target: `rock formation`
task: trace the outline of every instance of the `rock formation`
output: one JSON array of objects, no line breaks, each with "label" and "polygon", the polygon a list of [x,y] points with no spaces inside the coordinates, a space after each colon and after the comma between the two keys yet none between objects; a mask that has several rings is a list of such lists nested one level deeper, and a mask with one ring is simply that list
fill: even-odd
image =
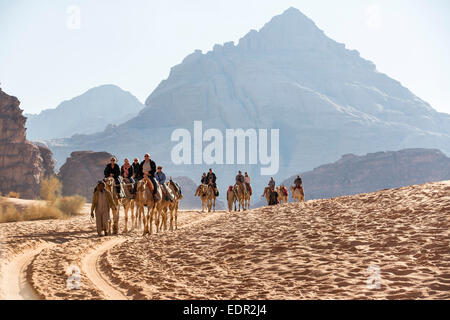
[{"label": "rock formation", "polygon": [[85,197],[89,201],[91,200],[94,187],[96,186],[97,181],[104,178],[104,168],[109,161],[112,155],[106,152],[80,151],[72,152],[70,156],[62,167],[61,167],[58,175],[62,182],[62,191],[63,195],[68,196],[77,194]]},{"label": "rock formation", "polygon": [[[93,135],[74,137],[50,148],[59,157],[64,157],[73,150],[108,150],[119,157],[130,156],[130,150],[138,156],[150,151],[153,158],[174,176],[188,176],[196,181],[206,165],[174,165],[171,160],[171,149],[177,143],[170,140],[174,129],[183,128],[193,133],[193,120],[203,120],[203,130],[216,127],[225,135],[225,129],[246,128],[272,128],[280,130],[280,169],[276,178],[289,176],[299,171],[305,172],[325,163],[335,162],[343,154],[364,154],[373,152],[411,148],[435,148],[450,156],[450,115],[438,112],[398,82],[377,70],[375,64],[362,58],[357,51],[347,49],[344,44],[332,40],[299,10],[292,8],[275,17],[258,31],[252,30],[236,44],[217,45],[209,52],[196,51],[172,68],[168,78],[162,81],[146,100],[146,107],[134,118],[121,125]],[[262,188],[270,177],[261,176],[258,165],[245,167],[241,165],[213,165],[222,191],[232,182],[237,170],[248,171],[256,189]]]},{"label": "rock formation", "polygon": [[[331,198],[339,196],[373,192],[386,189],[446,180],[450,180],[450,159],[439,150],[427,149],[406,149],[394,152],[383,152],[371,153],[364,156],[358,156],[351,154],[344,155],[340,160],[334,163],[323,165],[313,170],[301,174],[305,191],[306,200]],[[292,187],[295,175],[283,181],[277,181],[277,185],[282,184]],[[259,202],[256,206],[265,205],[265,202]]]},{"label": "rock formation", "polygon": [[41,148],[26,140],[26,127],[25,129],[26,117],[22,116],[22,111],[19,107],[20,103],[18,99],[5,93],[0,88],[0,193],[7,194],[11,191],[19,193],[21,198],[35,198],[39,196],[40,192],[40,180],[43,175],[51,173],[53,160],[51,151],[47,148]]}]

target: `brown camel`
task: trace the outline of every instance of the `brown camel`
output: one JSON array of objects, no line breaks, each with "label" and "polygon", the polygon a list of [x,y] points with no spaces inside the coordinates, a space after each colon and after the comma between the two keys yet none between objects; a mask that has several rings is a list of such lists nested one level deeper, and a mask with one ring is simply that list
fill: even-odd
[{"label": "brown camel", "polygon": [[122,204],[122,202],[117,193],[116,188],[115,182],[114,178],[110,177],[106,178],[105,179],[105,189],[111,192],[114,202],[116,206],[116,210],[112,209],[111,208],[113,216],[112,222],[110,222],[109,228],[109,232],[111,235],[111,227],[112,229],[112,233],[116,235],[118,234],[119,228],[119,219],[120,207]]},{"label": "brown camel", "polygon": [[198,188],[196,192],[195,196],[199,196],[202,202],[202,212],[203,212],[206,210],[204,209],[208,207],[208,194],[207,196],[208,190],[208,185],[206,184],[201,184]]},{"label": "brown camel", "polygon": [[[159,197],[159,200],[155,200],[153,196],[153,186],[150,180],[145,178],[138,182],[136,200],[138,208],[139,215],[142,215],[144,230],[143,235],[152,234],[152,224],[154,219],[157,233],[158,231],[158,225],[160,213],[162,195],[161,188],[158,188],[157,193]],[[144,206],[147,206],[147,217],[145,214],[144,210]]]},{"label": "brown camel", "polygon": [[297,188],[296,188],[293,186],[291,186],[291,193],[293,198],[293,202],[296,202],[296,200],[299,202],[304,202],[304,191],[303,187]]},{"label": "brown camel", "polygon": [[233,209],[233,203],[234,205],[234,211],[236,211],[236,204],[237,198],[233,188],[233,186],[229,186],[229,187],[227,191],[227,199],[229,212],[231,212]]},{"label": "brown camel", "polygon": [[277,188],[276,190],[279,196],[278,199],[280,204],[284,203],[284,204],[288,203],[288,199],[289,197],[287,188],[283,185],[282,185],[278,187]]},{"label": "brown camel", "polygon": [[245,184],[241,183],[243,184],[236,183],[233,188],[233,190],[236,196],[239,203],[239,207],[238,211],[240,211],[242,206],[243,211],[245,211],[246,210],[248,205],[249,205],[248,198],[249,200],[248,192],[246,188]]},{"label": "brown camel", "polygon": [[174,199],[171,206],[169,206],[170,212],[170,231],[174,230],[173,223],[175,226],[175,230],[177,230],[177,221],[179,202],[182,200],[183,196],[181,193],[180,187],[172,180],[169,180],[168,185],[174,195]]}]

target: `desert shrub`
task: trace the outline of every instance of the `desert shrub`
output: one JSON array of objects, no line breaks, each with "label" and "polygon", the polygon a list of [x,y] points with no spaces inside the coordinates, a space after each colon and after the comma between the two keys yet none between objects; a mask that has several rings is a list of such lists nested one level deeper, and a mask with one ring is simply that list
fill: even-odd
[{"label": "desert shrub", "polygon": [[49,201],[54,201],[61,196],[62,188],[62,184],[60,180],[54,175],[41,179],[40,195],[41,199]]},{"label": "desert shrub", "polygon": [[12,198],[20,198],[20,193],[12,191],[8,193],[7,197]]},{"label": "desert shrub", "polygon": [[49,219],[59,219],[64,218],[64,214],[57,208],[52,205],[46,204],[42,205],[33,205],[28,207],[24,210],[19,210],[13,205],[0,205],[0,223],[12,222],[23,221],[42,220]]},{"label": "desert shrub", "polygon": [[81,210],[85,203],[85,198],[81,196],[77,195],[73,196],[69,196],[56,199],[53,205],[57,208],[64,214],[68,216],[76,215],[76,214],[80,213]]}]

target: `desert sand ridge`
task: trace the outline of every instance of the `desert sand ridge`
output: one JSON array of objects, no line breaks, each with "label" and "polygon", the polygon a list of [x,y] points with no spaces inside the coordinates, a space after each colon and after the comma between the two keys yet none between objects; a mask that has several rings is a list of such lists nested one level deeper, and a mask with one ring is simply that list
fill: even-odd
[{"label": "desert sand ridge", "polygon": [[[127,299],[450,299],[450,180],[337,198],[253,209],[244,213],[200,213],[196,211],[184,211],[180,213],[180,227],[178,231],[142,237],[138,231],[116,237],[97,238],[87,215],[67,220],[40,221],[2,224],[0,230],[3,236],[2,256],[7,258],[3,266],[5,271],[25,253],[38,248],[32,260],[26,260],[26,277],[38,296],[47,299],[99,299],[112,298],[84,269],[83,261],[96,249],[95,269],[111,288]],[[66,271],[69,265],[78,265],[81,269],[81,286],[79,290],[66,290]],[[379,270],[379,287],[368,281],[374,276],[373,270]],[[5,284],[12,281],[2,281],[2,298],[7,298]]]}]

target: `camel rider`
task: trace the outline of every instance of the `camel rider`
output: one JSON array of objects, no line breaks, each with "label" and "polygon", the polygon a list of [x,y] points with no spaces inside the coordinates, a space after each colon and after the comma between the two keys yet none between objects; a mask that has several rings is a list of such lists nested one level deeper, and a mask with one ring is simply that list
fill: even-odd
[{"label": "camel rider", "polygon": [[203,173],[201,180],[201,184],[208,184],[207,174],[205,173]]},{"label": "camel rider", "polygon": [[133,186],[130,191],[132,195],[133,193],[134,195],[134,189],[135,181],[133,177],[134,177],[134,167],[129,163],[129,159],[128,158],[124,158],[124,163],[121,168],[121,175],[126,183],[131,183]]},{"label": "camel rider", "polygon": [[216,197],[217,196],[219,195],[216,183],[216,176],[214,172],[213,172],[211,168],[210,168],[208,173],[206,177],[207,181],[207,183],[212,185],[215,192]]},{"label": "camel rider", "polygon": [[91,211],[91,218],[94,218],[94,210],[95,214],[96,224],[98,236],[102,236],[102,232],[104,231],[104,235],[108,236],[109,227],[110,221],[110,209],[116,210],[115,204],[112,196],[110,192],[105,189],[105,183],[102,181],[98,181],[97,187],[95,188],[92,200]]},{"label": "camel rider", "polygon": [[155,161],[151,160],[150,156],[147,152],[144,156],[144,160],[140,163],[139,174],[139,180],[144,179],[149,179],[151,182],[153,186],[153,193],[155,200],[159,200],[155,198],[157,198],[157,184],[155,178],[154,180],[154,175],[156,171],[156,166]]},{"label": "camel rider", "polygon": [[166,176],[162,171],[162,166],[158,166],[157,168],[157,172],[155,174],[155,178],[161,186],[164,192],[168,197],[171,200],[169,201],[173,201],[173,196],[170,191],[166,188],[165,182],[166,180]]},{"label": "camel rider", "polygon": [[295,185],[294,189],[298,189],[296,188],[301,189],[302,187],[302,180],[300,176],[298,174],[297,177],[294,181],[294,185]]},{"label": "camel rider", "polygon": [[207,174],[204,172],[202,175],[201,179],[201,183],[197,188],[195,194],[195,195],[199,194],[200,188],[202,184],[208,184]]},{"label": "camel rider", "polygon": [[105,178],[113,177],[115,182],[116,190],[118,196],[120,197],[120,181],[119,177],[121,173],[119,165],[116,162],[116,158],[112,157],[109,164],[107,164],[104,170],[104,174]]},{"label": "camel rider", "polygon": [[236,183],[240,185],[244,183],[245,181],[245,177],[243,176],[241,171],[238,171],[238,175],[235,178]]},{"label": "camel rider", "polygon": [[273,205],[277,205],[278,203],[278,193],[276,192],[271,192],[269,198],[269,206]]},{"label": "camel rider", "polygon": [[252,193],[251,180],[247,172],[245,172],[244,177],[244,182],[246,185],[249,191],[250,195],[252,195]]},{"label": "camel rider", "polygon": [[132,177],[134,181],[133,192],[135,194],[136,194],[137,188],[137,184],[136,182],[139,178],[140,167],[139,160],[138,158],[134,158],[133,163],[131,164],[133,168],[133,173]]},{"label": "camel rider", "polygon": [[273,192],[275,189],[275,182],[272,176],[268,184],[268,185]]}]

